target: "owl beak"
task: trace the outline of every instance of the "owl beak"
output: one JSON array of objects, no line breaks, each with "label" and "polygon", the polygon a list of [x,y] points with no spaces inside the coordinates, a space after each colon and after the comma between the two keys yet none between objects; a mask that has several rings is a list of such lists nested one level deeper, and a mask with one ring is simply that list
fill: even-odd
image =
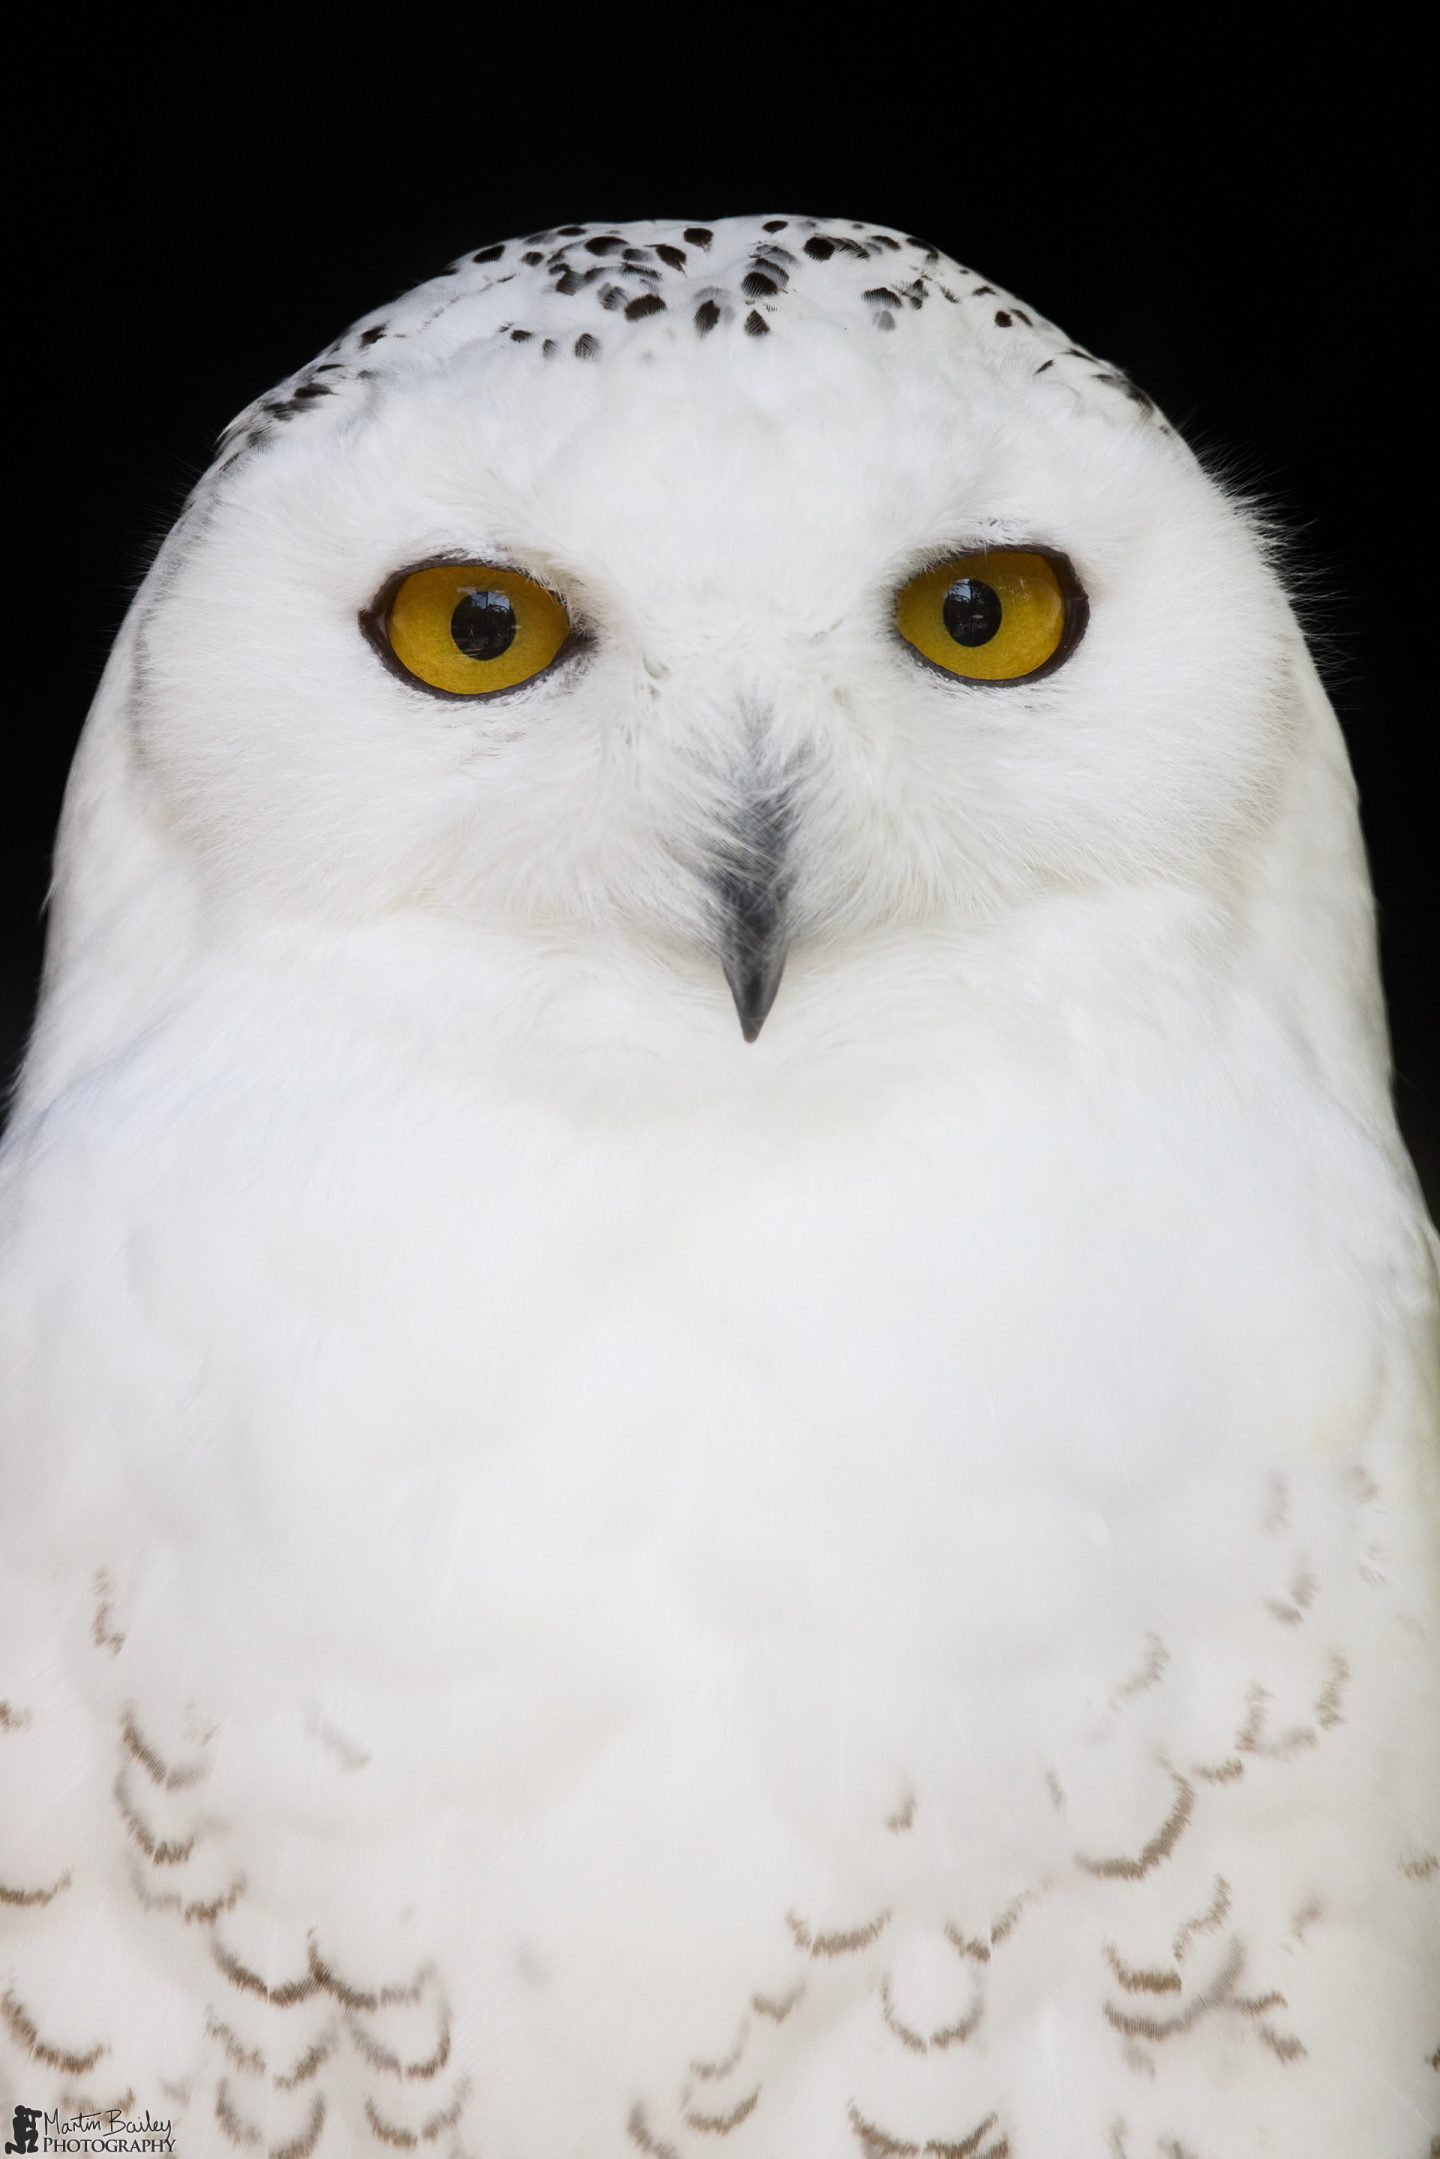
[{"label": "owl beak", "polygon": [[735,855],[711,871],[711,886],[716,904],[718,951],[746,1042],[755,1042],[775,1001],[791,939],[786,919],[790,879],[786,860],[790,806],[784,794],[758,800],[734,829]]},{"label": "owl beak", "polygon": [[746,1043],[755,1042],[775,1000],[783,973],[789,940],[783,926],[783,911],[772,882],[727,880],[728,889],[721,893],[725,911],[721,959]]}]

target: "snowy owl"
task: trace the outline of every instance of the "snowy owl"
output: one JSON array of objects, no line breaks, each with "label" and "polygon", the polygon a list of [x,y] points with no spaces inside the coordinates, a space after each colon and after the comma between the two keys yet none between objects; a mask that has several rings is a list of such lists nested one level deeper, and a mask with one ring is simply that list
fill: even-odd
[{"label": "snowy owl", "polygon": [[138,595],[99,690],[63,813],[46,985],[4,1159],[3,2123],[179,2153],[573,2159],[1425,2159],[1440,2121],[1440,1480],[1434,1247],[1392,1117],[1368,882],[1341,738],[1253,516],[1213,481],[1141,391],[1005,292],[910,236],[848,221],[781,217],[553,230],[481,250],[366,320],[234,423]]}]

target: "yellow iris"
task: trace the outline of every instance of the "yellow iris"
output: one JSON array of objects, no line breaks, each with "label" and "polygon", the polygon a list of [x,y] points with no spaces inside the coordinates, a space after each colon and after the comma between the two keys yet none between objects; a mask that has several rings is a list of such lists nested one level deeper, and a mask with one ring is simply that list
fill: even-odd
[{"label": "yellow iris", "polygon": [[998,549],[950,559],[922,572],[897,594],[895,619],[900,635],[927,661],[949,674],[974,682],[1001,683],[1029,679],[1067,656],[1084,626],[1086,603],[1065,559],[1017,549]]},{"label": "yellow iris", "polygon": [[478,697],[514,687],[539,675],[555,660],[572,629],[561,602],[540,584],[519,572],[478,563],[444,563],[414,570],[401,578],[366,619],[372,634],[410,677],[429,688],[454,697]]}]

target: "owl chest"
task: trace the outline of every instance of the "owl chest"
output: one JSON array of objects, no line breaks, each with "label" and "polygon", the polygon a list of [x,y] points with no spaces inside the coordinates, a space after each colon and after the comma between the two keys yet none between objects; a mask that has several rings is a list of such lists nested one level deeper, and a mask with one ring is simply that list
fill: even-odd
[{"label": "owl chest", "polygon": [[1259,1493],[1265,1477],[1312,1461],[1323,1427],[1352,1423],[1373,1379],[1350,1288],[1307,1243],[1305,1208],[1276,1203],[1287,1174],[1250,1141],[1204,1155],[1172,1120],[1135,1133],[1018,1102],[971,1119],[927,1103],[873,1126],[731,1116],[721,1131],[565,1132],[534,1116],[480,1146],[455,1123],[423,1135],[333,1132],[273,1203],[253,1183],[243,1219],[264,1327],[209,1340],[207,1377],[240,1516],[256,1520],[255,1567],[271,1580],[319,1566],[335,1581],[335,1624],[393,1650],[398,1633],[436,1631],[483,1659],[521,1616],[562,1657],[577,1625],[643,1670],[648,1608],[695,1651],[734,1624],[887,1643],[896,1659],[982,1623],[1001,1657],[1043,1660],[1073,1621],[1144,1595],[1158,1523],[1166,1523],[1171,1573],[1200,1587],[1214,1566],[1214,1496]]}]

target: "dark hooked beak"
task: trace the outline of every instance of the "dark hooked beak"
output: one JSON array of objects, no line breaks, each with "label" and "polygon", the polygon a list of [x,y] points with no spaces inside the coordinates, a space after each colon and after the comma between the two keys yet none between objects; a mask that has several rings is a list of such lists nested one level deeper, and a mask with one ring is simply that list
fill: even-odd
[{"label": "dark hooked beak", "polygon": [[791,939],[786,921],[789,877],[786,860],[789,823],[788,799],[782,794],[759,802],[736,830],[736,860],[712,872],[712,887],[717,905],[718,950],[746,1042],[755,1042],[777,996]]}]

